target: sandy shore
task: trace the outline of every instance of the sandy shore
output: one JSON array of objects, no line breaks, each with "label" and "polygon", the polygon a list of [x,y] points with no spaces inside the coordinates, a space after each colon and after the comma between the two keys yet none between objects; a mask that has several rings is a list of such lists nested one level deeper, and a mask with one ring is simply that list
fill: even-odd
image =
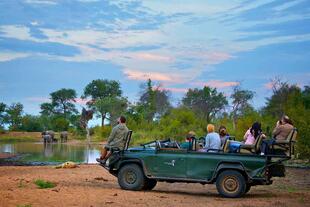
[{"label": "sandy shore", "polygon": [[[289,168],[287,174],[287,178],[275,179],[273,186],[261,186],[253,187],[249,193],[245,197],[236,199],[226,199],[219,196],[214,185],[186,184],[177,184],[159,183],[153,191],[143,192],[124,191],[119,188],[116,178],[112,176],[105,170],[101,167],[97,165],[82,165],[78,168],[70,169],[55,169],[51,166],[29,167],[6,166],[0,167],[0,206],[23,206],[27,205],[34,206],[108,206],[133,206],[137,207],[141,206],[176,206],[180,207],[185,206],[213,206],[226,207],[239,206],[237,207],[268,206],[284,207],[297,206],[310,206],[310,170],[296,169]],[[37,179],[42,179],[57,183],[56,187],[49,189],[38,189],[33,182]]]}]

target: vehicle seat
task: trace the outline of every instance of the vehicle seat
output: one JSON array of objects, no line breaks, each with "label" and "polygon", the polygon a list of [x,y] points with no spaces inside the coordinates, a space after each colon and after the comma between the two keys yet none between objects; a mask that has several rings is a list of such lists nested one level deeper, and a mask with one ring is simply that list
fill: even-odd
[{"label": "vehicle seat", "polygon": [[265,135],[264,134],[260,134],[256,139],[254,144],[250,145],[246,144],[241,144],[239,148],[238,152],[243,153],[258,153],[260,149],[260,147],[264,138],[265,138]]},{"label": "vehicle seat", "polygon": [[293,154],[294,154],[294,146],[296,142],[297,136],[297,130],[295,127],[289,134],[287,138],[284,140],[276,140],[275,143],[273,143],[271,147],[273,152],[279,151],[279,150],[283,152],[287,155],[289,156]]},{"label": "vehicle seat", "polygon": [[229,145],[231,141],[232,140],[226,139],[223,145],[222,149],[224,153],[228,153],[229,151]]}]

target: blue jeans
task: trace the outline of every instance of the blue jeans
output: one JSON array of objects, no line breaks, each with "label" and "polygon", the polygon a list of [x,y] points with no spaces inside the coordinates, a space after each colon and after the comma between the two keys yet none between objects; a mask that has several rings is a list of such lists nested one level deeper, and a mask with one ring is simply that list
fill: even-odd
[{"label": "blue jeans", "polygon": [[242,143],[237,141],[231,141],[229,144],[229,151],[232,152],[237,152],[239,148]]}]

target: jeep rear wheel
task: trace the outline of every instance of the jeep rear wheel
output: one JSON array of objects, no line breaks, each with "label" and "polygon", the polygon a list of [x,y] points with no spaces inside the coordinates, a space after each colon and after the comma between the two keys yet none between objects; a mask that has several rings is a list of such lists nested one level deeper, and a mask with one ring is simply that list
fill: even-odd
[{"label": "jeep rear wheel", "polygon": [[227,170],[222,172],[221,172],[216,181],[216,186],[218,191],[221,196],[231,198],[236,198],[241,196],[245,193],[246,189],[246,184],[244,176],[239,172],[234,170]]},{"label": "jeep rear wheel", "polygon": [[127,190],[133,190],[137,191],[142,190],[145,185],[145,177],[141,167],[136,164],[127,164],[122,167],[118,173],[118,182],[121,188]]}]

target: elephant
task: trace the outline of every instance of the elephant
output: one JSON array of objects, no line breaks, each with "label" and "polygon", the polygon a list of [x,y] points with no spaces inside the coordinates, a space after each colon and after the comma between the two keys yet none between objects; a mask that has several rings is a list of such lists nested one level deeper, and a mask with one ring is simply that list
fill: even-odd
[{"label": "elephant", "polygon": [[68,132],[66,131],[62,131],[60,134],[61,142],[67,142],[68,136]]},{"label": "elephant", "polygon": [[57,141],[57,139],[55,139],[55,132],[50,130],[46,131],[44,131],[41,133],[43,141],[45,142],[43,143],[48,143]]},{"label": "elephant", "polygon": [[43,134],[45,135],[42,135],[42,140],[43,138],[44,143],[51,143],[52,142],[52,138],[51,135],[47,134]]}]

